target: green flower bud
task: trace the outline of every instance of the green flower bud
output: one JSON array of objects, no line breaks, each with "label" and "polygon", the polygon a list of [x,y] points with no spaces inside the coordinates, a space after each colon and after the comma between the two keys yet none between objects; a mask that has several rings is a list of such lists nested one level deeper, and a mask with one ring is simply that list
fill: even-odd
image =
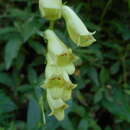
[{"label": "green flower bud", "polygon": [[72,53],[72,50],[67,47],[56,35],[53,31],[48,29],[48,30],[45,31],[45,36],[48,41],[48,50],[50,54],[53,59],[54,60],[55,60],[57,65],[62,66],[64,66],[72,63],[76,60],[76,56]]},{"label": "green flower bud", "polygon": [[51,111],[50,115],[54,115],[58,120],[63,120],[64,118],[64,111],[68,106],[68,105],[64,103],[62,99],[58,98],[59,99],[53,99],[49,91],[47,89],[47,97],[48,103],[50,107],[52,112]]},{"label": "green flower bud", "polygon": [[60,18],[61,16],[61,10],[62,4],[62,0],[39,0],[39,8],[42,16],[49,20],[55,20]]},{"label": "green flower bud", "polygon": [[79,46],[83,47],[91,45],[92,43],[96,41],[94,37],[93,38],[93,34],[95,34],[95,32],[93,33],[89,32],[82,21],[81,20],[72,9],[67,6],[62,6],[62,14],[66,22],[67,28],[69,35],[73,42],[77,44]]}]

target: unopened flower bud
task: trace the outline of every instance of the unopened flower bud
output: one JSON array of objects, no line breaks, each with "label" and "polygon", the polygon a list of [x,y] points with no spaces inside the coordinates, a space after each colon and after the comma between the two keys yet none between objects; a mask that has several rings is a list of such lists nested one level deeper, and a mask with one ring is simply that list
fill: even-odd
[{"label": "unopened flower bud", "polygon": [[61,10],[62,4],[62,0],[39,0],[39,8],[42,16],[49,20],[55,20],[60,18],[61,16]]},{"label": "unopened flower bud", "polygon": [[73,42],[77,44],[79,46],[83,47],[91,45],[92,43],[96,41],[94,37],[93,38],[93,34],[95,34],[95,32],[93,33],[89,32],[82,21],[81,20],[71,8],[67,6],[62,6],[62,14],[66,22],[67,28],[69,35]]}]

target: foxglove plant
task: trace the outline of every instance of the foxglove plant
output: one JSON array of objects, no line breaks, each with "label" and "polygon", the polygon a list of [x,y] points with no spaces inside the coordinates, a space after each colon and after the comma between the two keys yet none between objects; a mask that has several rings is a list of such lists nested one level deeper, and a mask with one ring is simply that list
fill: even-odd
[{"label": "foxglove plant", "polygon": [[[74,66],[75,61],[79,58],[72,52],[72,49],[67,47],[58,37],[52,28],[44,31],[44,37],[47,41],[47,53],[46,57],[47,63],[45,70],[45,80],[41,87],[45,89],[47,94],[47,100],[51,111],[50,115],[54,115],[58,120],[63,120],[64,118],[64,110],[69,107],[68,106],[65,102],[71,99],[72,91],[76,86],[76,85],[72,83],[69,77],[69,75],[73,74],[75,70],[75,64]],[[78,45],[79,46],[83,47],[91,45],[92,43],[96,41],[94,37],[93,36],[94,33],[89,32],[81,20],[71,8],[65,5],[62,5],[62,0],[39,0],[39,8],[42,16],[50,21],[50,23],[62,17],[65,19],[66,24],[69,35],[72,41]]]}]

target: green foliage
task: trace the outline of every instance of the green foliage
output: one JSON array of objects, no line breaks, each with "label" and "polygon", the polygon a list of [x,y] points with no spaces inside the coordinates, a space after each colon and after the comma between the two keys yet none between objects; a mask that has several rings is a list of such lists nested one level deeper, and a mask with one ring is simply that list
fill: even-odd
[{"label": "green foliage", "polygon": [[[77,1],[68,0],[67,4],[73,7],[88,28],[93,29],[90,31],[96,31],[96,35],[95,35],[97,42],[89,47],[83,48],[77,48],[74,43],[70,40],[64,26],[64,20],[57,21],[56,26],[57,28],[56,33],[67,45],[71,47],[76,54],[81,57],[76,66],[76,71],[72,79],[78,86],[73,93],[73,100],[68,102],[70,107],[67,110],[65,120],[59,122],[52,117],[47,116],[50,112],[46,100],[46,92],[38,86],[44,81],[44,76],[46,49],[46,42],[42,37],[42,32],[48,27],[48,23],[45,19],[41,18],[38,7],[38,0],[5,0],[7,1],[1,0],[0,3],[0,130],[17,130],[15,129],[24,130],[28,129],[35,130],[74,130],[110,130],[114,129],[121,130],[130,130],[130,72],[130,23],[130,0],[110,0],[106,1],[98,0],[75,0]],[[45,122],[45,115],[46,117],[46,125]]]}]

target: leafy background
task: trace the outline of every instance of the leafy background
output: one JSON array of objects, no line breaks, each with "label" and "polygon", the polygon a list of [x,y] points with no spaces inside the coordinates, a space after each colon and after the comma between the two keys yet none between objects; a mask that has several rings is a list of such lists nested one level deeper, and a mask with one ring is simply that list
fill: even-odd
[{"label": "leafy background", "polygon": [[[82,58],[77,65],[75,74],[71,78],[73,82],[78,84],[78,86],[73,93],[73,99],[67,103],[71,106],[66,111],[65,121],[59,122],[53,117],[48,117],[49,109],[46,100],[45,92],[39,87],[41,82],[44,80],[44,72],[46,60],[45,61],[46,49],[46,44],[41,35],[44,30],[48,27],[48,21],[41,17],[38,8],[38,0],[0,0],[0,130],[75,130],[130,130],[130,52],[130,0],[66,0],[65,2],[74,9],[84,22],[91,32],[96,30],[96,36],[97,42],[89,47],[83,48],[78,48],[69,38],[65,26],[64,19],[58,20],[55,26],[55,30],[57,34],[67,45],[73,48],[73,51]],[[46,117],[46,126],[44,123],[44,116]]]}]

